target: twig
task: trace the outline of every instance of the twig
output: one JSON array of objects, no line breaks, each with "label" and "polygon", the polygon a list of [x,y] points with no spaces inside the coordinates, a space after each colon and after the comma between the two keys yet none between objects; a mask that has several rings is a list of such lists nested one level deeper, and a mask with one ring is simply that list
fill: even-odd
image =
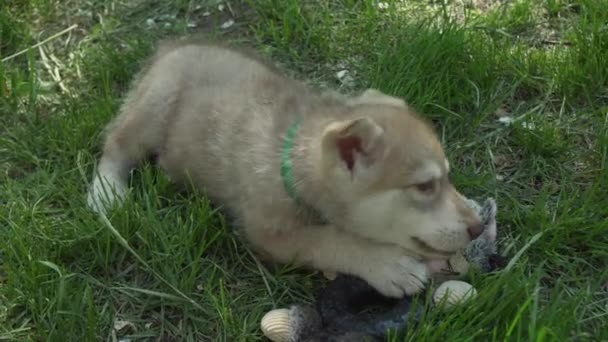
[{"label": "twig", "polygon": [[5,62],[25,53],[31,49],[34,49],[51,41],[69,32],[78,27],[78,26],[79,25],[75,24],[59,32],[36,44],[30,47],[13,54],[2,59],[1,62]]},{"label": "twig", "polygon": [[548,40],[542,40],[541,43],[548,45],[563,45],[568,46],[572,45],[572,43],[568,41],[550,40],[546,39]]},{"label": "twig", "polygon": [[50,59],[46,54],[42,46],[38,47],[38,48],[42,61],[43,66],[47,69],[47,71],[51,77],[57,84],[60,88],[63,93],[68,93],[68,90],[63,83],[58,67],[53,68],[50,63],[50,61],[54,62],[57,65],[59,65],[55,59]]}]

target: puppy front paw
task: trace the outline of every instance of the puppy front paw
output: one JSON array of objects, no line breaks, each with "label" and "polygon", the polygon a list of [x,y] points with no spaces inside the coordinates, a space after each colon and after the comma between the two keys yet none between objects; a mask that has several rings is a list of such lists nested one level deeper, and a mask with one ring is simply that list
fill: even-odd
[{"label": "puppy front paw", "polygon": [[407,295],[413,295],[419,293],[424,289],[429,278],[429,271],[426,265],[411,257],[402,254],[398,249],[393,250],[384,250],[368,260],[362,273],[360,276],[379,292],[385,296],[398,298]]}]

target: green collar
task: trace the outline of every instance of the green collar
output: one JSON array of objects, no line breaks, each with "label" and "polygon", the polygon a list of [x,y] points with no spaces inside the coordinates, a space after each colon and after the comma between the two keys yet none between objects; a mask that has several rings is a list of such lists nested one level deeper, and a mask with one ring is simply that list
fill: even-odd
[{"label": "green collar", "polygon": [[302,204],[303,202],[297,192],[294,180],[291,155],[291,151],[293,147],[293,140],[300,123],[300,119],[296,119],[288,128],[287,134],[282,146],[280,163],[281,169],[281,175],[283,182],[284,188],[288,195],[298,204]]},{"label": "green collar", "polygon": [[280,166],[280,170],[284,188],[287,193],[294,201],[298,206],[304,209],[314,217],[318,222],[325,223],[328,221],[315,208],[304,201],[302,197],[298,193],[295,183],[293,172],[293,165],[291,157],[291,152],[294,144],[293,141],[300,123],[300,119],[295,119],[293,123],[289,127],[281,149]]}]

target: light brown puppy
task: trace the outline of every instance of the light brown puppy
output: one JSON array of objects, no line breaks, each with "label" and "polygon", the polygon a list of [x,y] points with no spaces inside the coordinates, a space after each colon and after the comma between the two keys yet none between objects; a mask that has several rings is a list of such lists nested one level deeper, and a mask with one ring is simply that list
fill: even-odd
[{"label": "light brown puppy", "polygon": [[261,252],[280,262],[292,262],[317,269],[358,275],[388,297],[417,293],[423,289],[429,276],[425,261],[449,258],[482,232],[480,222],[448,180],[448,164],[435,132],[401,100],[371,89],[356,97],[317,93],[297,81],[286,78],[273,67],[259,58],[220,45],[186,43],[164,43],[138,78],[115,120],[108,126],[102,156],[88,196],[89,205],[103,214],[107,206],[120,201],[127,192],[126,184],[129,170],[150,154],[156,154],[161,166],[175,182],[191,182],[236,217],[244,239]]}]

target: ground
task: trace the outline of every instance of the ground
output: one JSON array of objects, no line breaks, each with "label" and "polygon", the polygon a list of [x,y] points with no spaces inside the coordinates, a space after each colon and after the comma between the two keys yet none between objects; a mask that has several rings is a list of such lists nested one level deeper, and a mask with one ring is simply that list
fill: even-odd
[{"label": "ground", "polygon": [[209,35],[252,46],[312,86],[337,88],[348,94],[371,86],[404,99],[436,124],[453,167],[452,180],[466,195],[480,199],[490,196],[497,198],[500,250],[514,261],[506,272],[489,275],[472,274],[470,280],[481,293],[477,300],[448,314],[431,311],[417,328],[408,330],[405,340],[559,340],[608,340],[608,163],[608,0],[430,1],[395,1],[347,0],[325,1],[267,0],[245,1],[7,0],[0,5],[0,340],[80,340],[246,341],[260,339],[259,321],[265,311],[297,302],[309,302],[322,280],[319,274],[286,267],[266,268],[234,236],[222,213],[209,205],[203,194],[178,192],[163,175],[146,164],[133,174],[134,197],[104,223],[85,207],[85,192],[99,152],[102,127],[113,116],[131,80],[158,39],[169,36]]}]

